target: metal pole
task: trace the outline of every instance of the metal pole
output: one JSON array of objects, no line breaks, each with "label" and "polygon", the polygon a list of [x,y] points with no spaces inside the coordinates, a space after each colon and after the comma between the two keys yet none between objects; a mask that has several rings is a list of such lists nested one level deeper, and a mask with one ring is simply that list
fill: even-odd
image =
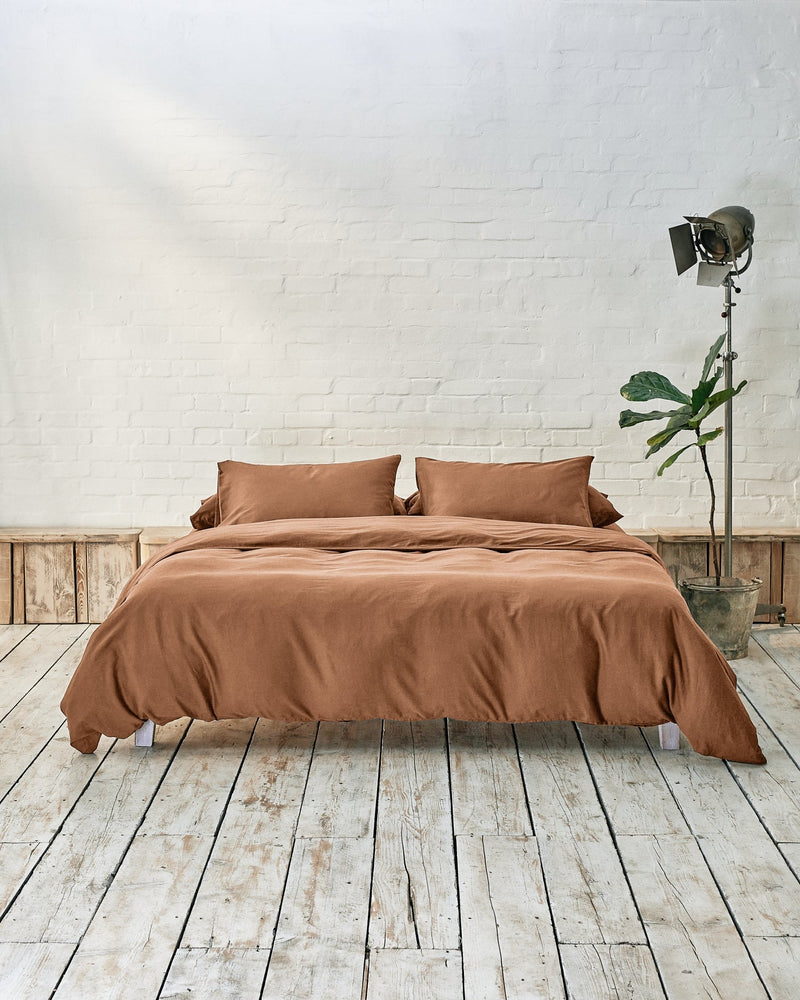
[{"label": "metal pole", "polygon": [[[725,451],[724,477],[725,481],[723,577],[732,577],[732,544],[733,498],[732,477],[733,455],[733,406],[732,399],[728,399],[725,404],[724,417]],[[732,349],[732,309],[735,305],[731,298],[734,285],[733,275],[729,274],[725,280],[725,307],[722,315],[726,322],[726,333],[725,352],[722,357],[723,363],[725,389],[731,389],[733,382],[733,362],[738,356]]]}]

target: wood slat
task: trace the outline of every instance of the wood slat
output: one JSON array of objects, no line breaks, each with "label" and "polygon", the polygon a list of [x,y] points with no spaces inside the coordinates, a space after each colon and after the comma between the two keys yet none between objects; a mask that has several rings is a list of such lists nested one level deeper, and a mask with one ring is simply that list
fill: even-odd
[{"label": "wood slat", "polygon": [[748,650],[748,656],[735,661],[733,665],[737,673],[738,685],[770,728],[780,736],[780,741],[795,761],[800,763],[800,688],[791,675],[793,668],[792,659],[787,656],[781,657],[780,669],[776,669],[775,659],[757,642],[751,639]]},{"label": "wood slat", "polygon": [[12,572],[12,622],[18,624],[26,623],[25,608],[25,581],[24,558],[24,544],[15,542],[12,546],[11,560]]},{"label": "wood slat", "polygon": [[787,622],[800,622],[800,539],[787,540],[784,542],[783,553],[783,601],[787,609]]},{"label": "wood slat", "polygon": [[649,947],[638,945],[615,945],[579,944],[562,946],[561,953],[565,979],[571,1000],[597,1000],[608,997],[617,1000],[666,1000]]},{"label": "wood slat", "polygon": [[752,809],[743,805],[742,794],[723,761],[699,756],[689,749],[660,754],[658,763],[701,848],[703,854],[743,933],[758,936],[800,933],[800,884],[793,878],[787,878],[787,867],[780,853]]},{"label": "wood slat", "polygon": [[123,587],[136,568],[138,560],[138,541],[111,543],[86,542],[87,592],[89,622],[102,622],[112,609]]},{"label": "wood slat", "polygon": [[769,1000],[759,980],[740,937],[694,838],[687,835],[662,835],[658,836],[620,836],[617,841],[669,1000],[695,1000],[698,996],[711,1000],[727,1000],[739,996],[752,1000]]},{"label": "wood slat", "polygon": [[56,983],[68,964],[75,947],[68,944],[11,943],[0,943],[0,996],[17,1000],[39,1000],[51,994],[42,991],[42,983]]},{"label": "wood slat", "polygon": [[75,581],[73,543],[29,543],[24,546],[24,569],[25,621],[41,623],[68,623],[76,621]]},{"label": "wood slat", "polygon": [[157,996],[177,945],[181,927],[213,843],[213,836],[187,835],[141,834],[135,838],[54,995],[57,1000],[75,1000],[80,997],[125,998],[139,996]]},{"label": "wood slat", "polygon": [[[746,937],[746,944],[763,980],[772,1000],[793,1000],[798,994],[798,985],[800,981],[800,937]],[[732,995],[743,997],[744,993],[740,991]]]},{"label": "wood slat", "polygon": [[64,653],[87,630],[84,625],[58,627],[51,624],[37,627],[26,639],[24,643],[16,645],[0,662],[0,719],[39,681]]},{"label": "wood slat", "polygon": [[371,947],[389,949],[429,949],[444,953],[459,946],[459,929],[453,834],[448,781],[447,755],[443,720],[420,722],[385,722],[378,804],[369,938]]},{"label": "wood slat", "polygon": [[694,577],[703,577],[707,575],[709,563],[708,552],[708,545],[704,542],[677,542],[660,540],[658,546],[658,552],[667,567],[675,583],[679,584],[682,580]]},{"label": "wood slat", "polygon": [[564,1000],[564,992],[557,948],[549,913],[543,875],[535,837],[476,836],[457,837],[458,874],[462,915],[462,956],[465,1000]]},{"label": "wood slat", "polygon": [[532,832],[512,727],[502,724],[448,720],[448,728],[454,831],[456,835],[472,834],[532,836]]},{"label": "wood slat", "polygon": [[372,837],[346,837],[331,839],[296,839],[274,945],[268,969],[262,1000],[317,1000],[322,997],[360,997],[363,982],[367,928],[369,887],[373,844]]},{"label": "wood slat", "polygon": [[7,624],[0,627],[0,661],[12,650],[20,644],[33,630],[36,626],[32,624],[30,625],[21,625]]},{"label": "wood slat", "polygon": [[[211,852],[230,788],[237,774],[252,731],[253,721],[238,720],[225,723],[193,723],[180,749],[87,930],[55,995],[58,1000],[86,996],[157,996],[178,945],[182,927]],[[202,761],[197,751],[201,746],[205,752]]]},{"label": "wood slat", "polygon": [[[141,832],[180,836],[191,834],[212,835],[216,833],[234,780],[238,772],[255,725],[253,718],[211,722],[193,721],[175,762],[169,771],[168,778],[160,787],[158,796],[148,810]],[[136,754],[131,737],[127,742]]]},{"label": "wood slat", "polygon": [[[796,763],[765,723],[758,723],[760,745],[767,759],[766,765],[760,767],[732,762],[728,763],[741,789],[775,841],[789,841],[799,836],[798,829],[800,822],[800,772]],[[755,709],[745,697],[752,718],[758,718]]]},{"label": "wood slat", "polygon": [[[744,579],[760,578],[763,582],[759,592],[758,599],[759,603],[770,603],[773,599],[777,602],[780,598],[780,591],[774,594],[771,592],[772,576],[772,550],[773,546],[771,540],[757,541],[747,541],[735,539],[733,544],[732,559],[733,574]],[[769,614],[756,617],[756,621],[769,621]]]},{"label": "wood slat", "polygon": [[10,542],[14,544],[41,543],[47,544],[83,542],[88,541],[102,543],[135,542],[140,534],[140,528],[120,529],[81,527],[57,527],[32,527],[0,528],[0,542]]},{"label": "wood slat", "polygon": [[320,724],[297,830],[297,836],[305,838],[348,837],[362,837],[372,835],[377,789],[382,725],[380,719],[354,722],[325,722]]},{"label": "wood slat", "polygon": [[461,956],[457,950],[445,951],[394,949],[376,949],[370,952],[366,1000],[453,1000],[463,999]]},{"label": "wood slat", "polygon": [[87,544],[83,542],[76,542],[74,546],[75,574],[75,592],[76,618],[77,622],[90,622],[89,611],[87,552]]},{"label": "wood slat", "polygon": [[13,619],[13,594],[12,571],[11,544],[7,542],[0,542],[0,625],[12,623]]},{"label": "wood slat", "polygon": [[158,996],[160,1000],[251,1000],[259,999],[269,953],[229,947],[190,948],[181,947],[175,955],[166,981]]},{"label": "wood slat", "polygon": [[[607,815],[614,833],[638,835],[687,833],[687,825],[656,764],[640,729],[633,727],[610,727],[579,724],[578,729]],[[653,727],[652,731],[657,746],[657,730]],[[657,754],[673,752],[658,749]],[[686,747],[686,741],[682,737],[682,745]]]},{"label": "wood slat", "polygon": [[[95,754],[78,756],[68,744],[66,726],[38,755],[0,805],[0,913],[9,905],[29,874],[47,849],[62,823],[93,778],[111,744],[105,737]],[[0,924],[0,939],[6,939],[6,923]],[[54,899],[45,891],[49,909]],[[37,895],[39,905],[42,897]]]},{"label": "wood slat", "polygon": [[[63,727],[63,746],[67,744],[67,735],[63,717],[58,706],[68,682],[75,670],[91,634],[84,626],[60,626],[71,629],[74,636],[76,627],[82,632],[46,672],[44,666],[64,642],[57,644],[58,634],[43,636],[41,644],[36,646],[43,654],[42,665],[36,664],[32,673],[20,680],[20,700],[0,722],[0,740],[5,745],[14,747],[14,753],[0,755],[0,797],[5,796],[29,765],[43,753],[42,749],[59,729]],[[73,762],[74,754],[69,750],[55,765],[70,769],[82,766]],[[18,660],[16,650],[0,663],[0,668]],[[35,637],[35,632],[19,651],[23,653]],[[44,673],[34,684],[28,684],[35,673]],[[47,807],[49,795],[41,805]],[[9,689],[15,687],[9,678]],[[51,748],[44,753],[54,754]],[[25,668],[24,659],[19,669]]]},{"label": "wood slat", "polygon": [[[68,803],[69,811],[59,830],[59,810],[55,812],[43,831],[40,820],[35,833],[48,841],[57,830],[59,834],[49,847],[0,925],[0,941],[71,943],[76,946],[86,929],[135,833],[188,725],[188,719],[172,723],[160,729],[158,746],[146,752],[136,751],[129,741],[117,741],[105,757],[79,755],[60,745],[57,759],[80,767],[89,766],[93,757],[96,768],[89,786],[77,801],[71,796]],[[27,799],[45,798],[46,791],[27,788]],[[66,783],[60,777],[50,784],[64,797]],[[56,986],[57,979],[50,983],[41,982],[42,996]],[[49,900],[46,908],[40,904],[43,898]]]},{"label": "wood slat", "polygon": [[573,724],[569,723],[542,723],[516,726],[522,768],[548,887],[551,908],[559,942],[645,943],[646,939],[613,841]]},{"label": "wood slat", "polygon": [[[231,947],[237,953],[255,949],[270,950],[290,861],[292,840],[307,778],[317,726],[313,723],[279,723],[260,720],[256,729],[181,940],[182,948],[191,948],[194,962],[211,962],[214,969]],[[241,899],[256,898],[258,906],[241,906]],[[208,960],[200,955],[205,950],[210,951]]]},{"label": "wood slat", "polygon": [[[795,628],[772,627],[758,627],[753,629],[753,637],[755,641],[772,659],[800,690],[800,632]],[[751,655],[758,656],[757,651],[751,643],[748,651]],[[760,660],[761,666],[759,673],[764,673],[763,660]],[[772,674],[768,668],[765,673]]]}]

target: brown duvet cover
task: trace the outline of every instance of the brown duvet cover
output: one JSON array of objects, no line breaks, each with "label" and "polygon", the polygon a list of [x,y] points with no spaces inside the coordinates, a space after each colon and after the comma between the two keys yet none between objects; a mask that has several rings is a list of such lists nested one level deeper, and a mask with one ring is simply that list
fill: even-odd
[{"label": "brown duvet cover", "polygon": [[148,717],[160,725],[184,716],[205,720],[258,716],[278,720],[405,719],[450,718],[511,722],[565,719],[598,724],[651,725],[674,720],[697,752],[744,762],[764,763],[753,726],[737,694],[734,672],[693,620],[660,560],[646,544],[617,530],[441,516],[418,518],[375,517],[284,520],[199,530],[161,550],[131,578],[110,616],[94,633],[62,702],[74,748],[92,753],[101,734],[128,738]]}]

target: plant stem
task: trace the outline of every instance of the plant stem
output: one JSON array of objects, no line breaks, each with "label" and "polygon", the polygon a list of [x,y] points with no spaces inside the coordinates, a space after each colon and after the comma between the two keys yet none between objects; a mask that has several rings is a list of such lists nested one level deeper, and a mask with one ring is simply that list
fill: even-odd
[{"label": "plant stem", "polygon": [[[711,500],[709,524],[711,533],[711,545],[715,576],[715,586],[720,587],[721,576],[720,556],[716,538],[715,525],[715,513],[716,499],[713,479],[708,464],[705,445],[700,445],[699,447],[705,471],[709,484]],[[698,437],[700,437],[699,428],[696,432]]]}]

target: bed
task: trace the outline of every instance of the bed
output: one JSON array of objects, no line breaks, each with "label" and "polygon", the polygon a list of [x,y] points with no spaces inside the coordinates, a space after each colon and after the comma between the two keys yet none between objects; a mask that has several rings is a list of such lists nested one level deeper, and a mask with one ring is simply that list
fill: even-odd
[{"label": "bed", "polygon": [[[409,720],[446,717],[507,723],[560,720],[609,725],[665,726],[673,741],[677,725],[697,752],[747,763],[764,763],[752,723],[738,695],[733,670],[695,623],[656,552],[612,523],[595,526],[583,486],[586,524],[482,516],[492,506],[467,504],[468,514],[437,513],[442,504],[418,468],[422,489],[412,502],[423,516],[398,516],[394,500],[381,513],[263,518],[264,509],[250,510],[226,523],[230,502],[221,481],[213,523],[162,549],[133,575],[108,618],[94,633],[62,701],[74,748],[90,754],[103,734],[148,743],[152,728],[182,717],[208,720],[257,716],[286,721],[383,718]],[[272,504],[268,513],[288,511]]]}]

